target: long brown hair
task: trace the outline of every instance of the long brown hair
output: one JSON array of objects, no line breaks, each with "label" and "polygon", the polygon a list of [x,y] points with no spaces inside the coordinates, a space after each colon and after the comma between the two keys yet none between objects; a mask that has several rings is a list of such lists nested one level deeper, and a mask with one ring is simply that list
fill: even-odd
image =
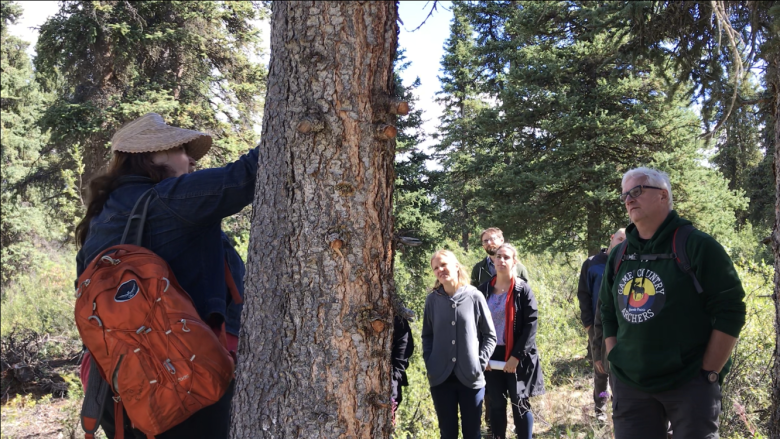
[{"label": "long brown hair", "polygon": [[77,244],[83,247],[88,234],[91,220],[101,213],[110,195],[118,186],[119,178],[125,176],[140,176],[149,177],[155,184],[170,176],[171,171],[167,166],[155,164],[152,160],[152,153],[130,153],[115,151],[107,172],[92,179],[89,184],[87,200],[87,212],[76,228],[75,232]]}]

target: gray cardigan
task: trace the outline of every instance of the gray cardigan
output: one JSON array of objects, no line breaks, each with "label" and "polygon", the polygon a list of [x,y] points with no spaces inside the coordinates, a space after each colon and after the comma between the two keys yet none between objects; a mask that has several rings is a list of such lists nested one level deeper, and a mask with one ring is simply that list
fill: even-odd
[{"label": "gray cardigan", "polygon": [[459,288],[451,298],[441,287],[427,296],[425,305],[422,332],[423,356],[426,366],[429,383],[432,387],[443,383],[453,372],[462,384],[475,390],[485,386],[484,371],[496,345],[496,335],[491,316],[484,297],[475,287],[468,285]]}]

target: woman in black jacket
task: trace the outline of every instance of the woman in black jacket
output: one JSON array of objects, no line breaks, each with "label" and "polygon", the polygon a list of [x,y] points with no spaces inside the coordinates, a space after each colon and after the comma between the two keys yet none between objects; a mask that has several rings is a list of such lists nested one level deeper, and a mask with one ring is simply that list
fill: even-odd
[{"label": "woman in black jacket", "polygon": [[544,387],[541,365],[535,342],[538,312],[536,300],[530,286],[521,278],[516,276],[517,250],[512,244],[504,243],[497,250],[493,258],[496,274],[491,280],[481,285],[479,289],[486,296],[498,339],[496,348],[491,358],[491,362],[495,366],[503,364],[501,369],[488,367],[485,375],[487,392],[490,399],[490,416],[493,438],[505,438],[507,422],[506,409],[507,395],[511,403],[517,438],[532,438],[533,416],[530,408],[529,397],[544,394]]}]

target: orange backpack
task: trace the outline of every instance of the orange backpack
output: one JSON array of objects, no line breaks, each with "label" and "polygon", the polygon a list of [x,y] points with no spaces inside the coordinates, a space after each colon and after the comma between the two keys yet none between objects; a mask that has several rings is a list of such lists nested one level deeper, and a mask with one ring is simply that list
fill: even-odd
[{"label": "orange backpack", "polygon": [[[199,410],[218,401],[227,391],[234,374],[234,360],[209,326],[200,319],[191,298],[178,283],[167,262],[151,251],[140,246],[146,214],[152,196],[151,189],[141,196],[132,211],[122,239],[124,243],[133,220],[140,218],[135,245],[122,244],[110,247],[96,256],[77,280],[75,315],[77,328],[84,344],[91,353],[101,377],[107,382],[114,394],[115,412],[118,416],[117,437],[121,437],[122,428],[121,417],[123,406],[134,426],[149,436],[157,435],[177,425]],[[102,413],[102,399],[90,388],[104,384],[90,376],[81,421],[88,437],[93,435]],[[142,216],[134,215],[138,205],[146,197]],[[85,412],[88,403],[100,402],[100,408]]]}]

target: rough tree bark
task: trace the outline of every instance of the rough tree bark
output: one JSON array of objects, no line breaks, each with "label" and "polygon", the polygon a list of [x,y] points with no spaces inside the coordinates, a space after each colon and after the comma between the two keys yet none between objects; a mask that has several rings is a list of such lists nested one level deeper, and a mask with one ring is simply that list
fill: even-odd
[{"label": "rough tree bark", "polygon": [[780,438],[780,52],[775,51],[772,59],[767,63],[766,80],[768,91],[772,97],[772,110],[774,122],[774,162],[773,166],[776,190],[776,220],[772,235],[772,243],[774,255],[775,279],[775,288],[773,296],[776,311],[775,320],[775,332],[776,342],[774,356],[772,400],[772,406],[769,437],[774,438]]},{"label": "rough tree bark", "polygon": [[246,276],[246,294],[231,438],[387,438],[392,433],[390,395],[390,351],[393,312],[391,296],[394,292],[392,261],[392,206],[394,143],[392,88],[392,69],[397,37],[397,9],[396,2],[273,2],[272,6],[271,55],[251,233]]}]

